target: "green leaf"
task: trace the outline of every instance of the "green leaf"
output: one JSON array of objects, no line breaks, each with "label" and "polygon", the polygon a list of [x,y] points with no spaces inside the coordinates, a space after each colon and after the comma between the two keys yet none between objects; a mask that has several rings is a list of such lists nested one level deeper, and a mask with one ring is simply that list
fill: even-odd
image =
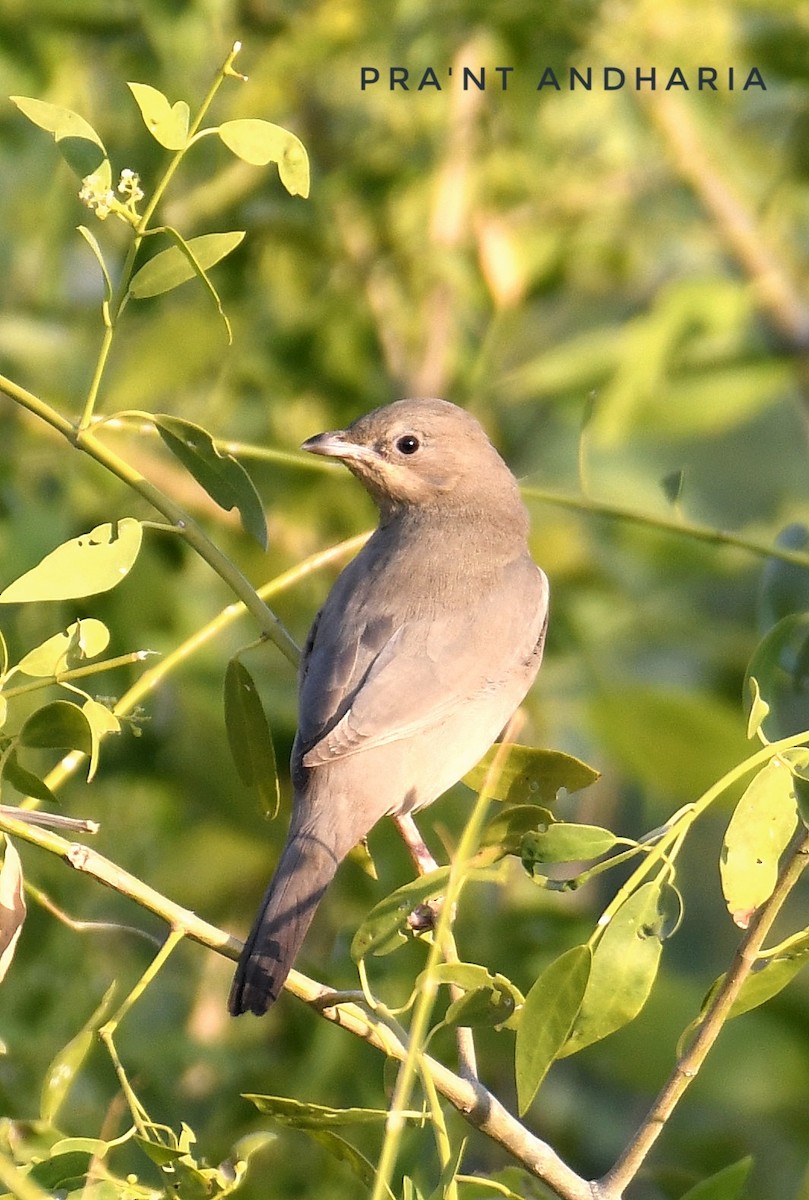
[{"label": "green leaf", "polygon": [[204,234],[187,240],[182,239],[184,248],[191,253],[187,254],[179,246],[175,245],[156,254],[138,270],[130,282],[128,294],[137,299],[149,298],[165,293],[198,276],[207,279],[205,272],[233,251],[241,242],[245,235],[243,231]]},{"label": "green leaf", "polygon": [[[453,985],[462,989],[465,993],[451,1002],[442,1021],[442,1025],[489,1026],[500,1028],[507,1026],[517,1009],[524,1001],[523,996],[511,981],[501,974],[489,972],[484,966],[471,963],[443,963],[437,965],[428,976],[438,984]],[[417,982],[417,988],[427,981],[428,974],[424,971]]]},{"label": "green leaf", "polygon": [[242,119],[226,122],[218,127],[218,134],[224,145],[241,159],[253,165],[263,166],[271,162],[277,163],[281,180],[287,191],[292,195],[308,196],[310,184],[309,162],[306,150],[299,138],[289,131],[279,126],[260,119]]},{"label": "green leaf", "polygon": [[53,1125],[86,1058],[95,1041],[95,1034],[107,1017],[116,988],[113,983],[107,990],[98,1006],[81,1030],[58,1052],[47,1070],[42,1089],[40,1103],[40,1118],[49,1125]]},{"label": "green leaf", "polygon": [[[768,558],[762,571],[758,602],[758,617],[761,630],[769,630],[787,616],[809,612],[809,573],[804,566],[777,558]],[[809,529],[801,523],[792,523],[783,529],[776,539],[776,545],[789,550],[806,551],[809,547]]]},{"label": "green leaf", "polygon": [[[546,804],[554,802],[562,787],[572,793],[587,787],[599,778],[599,772],[577,759],[561,752],[535,748],[514,744],[509,750],[493,792],[493,799],[515,803],[536,802]],[[464,777],[463,782],[475,792],[482,788],[490,765],[499,751],[499,746],[495,745],[487,753],[478,765]]]},{"label": "green leaf", "polygon": [[106,300],[108,303],[112,300],[113,294],[113,285],[99,244],[93,233],[85,225],[79,225],[77,229],[79,233],[87,243],[91,250],[100,268],[104,282],[105,288]]},{"label": "green leaf", "polygon": [[[809,961],[809,930],[805,930],[792,938],[779,949],[778,953],[757,962],[745,980],[729,1012],[729,1017],[737,1017],[767,1002],[782,991]],[[701,1017],[727,977],[723,974],[711,986],[702,1007]]]},{"label": "green leaf", "polygon": [[9,666],[9,654],[7,644],[2,632],[0,630],[0,677],[5,676]]},{"label": "green leaf", "polygon": [[572,948],[550,963],[538,978],[528,993],[518,1024],[515,1049],[515,1067],[519,1112],[522,1117],[530,1106],[550,1067],[566,1043],[582,1005],[592,965],[592,955],[588,945],[580,945]]},{"label": "green leaf", "polygon": [[582,1005],[570,1036],[557,1057],[568,1056],[622,1028],[640,1012],[648,997],[656,977],[668,918],[666,890],[656,882],[647,882],[631,894],[614,915],[596,945],[590,974]]},{"label": "green leaf", "polygon": [[310,1127],[306,1129],[307,1134],[325,1149],[336,1159],[345,1163],[356,1177],[370,1190],[374,1183],[376,1176],[376,1166],[354,1146],[331,1129]]},{"label": "green leaf", "polygon": [[3,762],[2,771],[2,779],[10,784],[24,797],[29,796],[47,803],[51,803],[58,806],[58,801],[56,797],[41,778],[20,765],[17,758],[15,749],[8,753]]},{"label": "green leaf", "polygon": [[[242,1097],[254,1104],[260,1112],[284,1125],[300,1129],[337,1128],[349,1125],[385,1123],[389,1116],[388,1110],[352,1107],[336,1108],[303,1102],[291,1098],[260,1094],[246,1093]],[[424,1115],[419,1112],[407,1112],[400,1115],[406,1118],[421,1121]]]},{"label": "green leaf", "polygon": [[524,835],[546,828],[555,823],[556,819],[547,808],[531,805],[507,805],[499,809],[483,830],[480,840],[480,848],[476,857],[477,862],[494,862],[508,854],[521,855]]},{"label": "green leaf", "polygon": [[158,414],[153,419],[163,442],[217,504],[227,511],[238,508],[243,529],[258,542],[264,550],[267,546],[267,530],[263,507],[250,477],[242,465],[230,455],[222,454],[218,451],[210,434],[202,427],[176,417]]},{"label": "green leaf", "polygon": [[70,168],[82,179],[97,170],[106,156],[104,145],[97,133],[85,119],[71,110],[33,98],[13,96],[11,100],[32,123],[52,134],[59,150]]},{"label": "green leaf", "polygon": [[529,874],[534,874],[536,868],[546,863],[566,863],[591,860],[600,857],[622,841],[608,830],[599,827],[558,821],[548,825],[546,829],[525,833],[521,847],[522,862]]},{"label": "green leaf", "polygon": [[280,785],[271,733],[255,684],[249,672],[239,659],[235,658],[229,661],[226,669],[224,689],[225,722],[231,753],[240,777],[245,786],[256,788],[264,811],[273,820],[277,815],[280,804]]},{"label": "green leaf", "polygon": [[757,680],[751,676],[748,681],[751,697],[747,728],[747,735],[750,740],[760,734],[763,723],[770,711],[770,707],[762,697]]},{"label": "green leaf", "polygon": [[745,929],[753,913],[771,894],[777,880],[779,859],[789,842],[798,822],[797,806],[793,792],[793,777],[788,763],[774,758],[755,776],[745,791],[732,816],[725,835],[720,863],[723,894],[734,922]]},{"label": "green leaf", "polygon": [[708,1178],[701,1181],[684,1194],[681,1200],[740,1200],[747,1179],[753,1164],[752,1156],[747,1156],[737,1162],[717,1172]]},{"label": "green leaf", "polygon": [[50,553],[35,567],[10,584],[0,595],[0,603],[18,603],[73,599],[105,592],[116,586],[128,573],[137,558],[142,539],[142,523],[132,518],[124,518],[118,522],[99,525],[91,531],[62,544]]},{"label": "green leaf", "polygon": [[83,1151],[72,1151],[66,1153],[52,1154],[48,1158],[34,1164],[29,1173],[28,1177],[44,1188],[52,1192],[59,1190],[65,1195],[79,1190],[85,1181],[91,1158],[90,1153]]},{"label": "green leaf", "polygon": [[57,700],[45,705],[31,714],[25,722],[19,736],[20,744],[29,748],[46,749],[77,750],[89,756],[92,752],[92,733],[88,719],[80,707],[67,701]]},{"label": "green leaf", "polygon": [[177,151],[187,146],[190,112],[188,104],[184,101],[178,101],[172,106],[166,96],[155,87],[130,81],[127,85],[132,93],[138,106],[145,125],[156,141],[166,149]]},{"label": "green leaf", "polygon": [[87,781],[90,782],[96,773],[99,758],[101,742],[109,734],[118,734],[121,728],[119,720],[107,706],[93,699],[88,699],[81,708],[87,720],[91,734],[91,750],[87,776]]},{"label": "green leaf", "polygon": [[760,642],[753,654],[747,668],[744,685],[745,700],[754,695],[751,680],[756,680],[760,695],[771,709],[760,724],[767,739],[774,740],[800,732],[809,727],[809,612],[787,615],[775,625]]},{"label": "green leaf", "polygon": [[47,678],[78,666],[87,659],[94,658],[107,648],[110,638],[109,630],[102,622],[94,618],[85,618],[70,625],[66,632],[54,635],[24,656],[17,666],[18,670],[32,677]]},{"label": "green leaf", "polygon": [[442,895],[446,887],[450,868],[443,867],[404,885],[386,897],[372,909],[355,933],[351,947],[351,955],[355,962],[370,954],[381,956],[390,953],[407,940],[408,918],[418,906]]}]

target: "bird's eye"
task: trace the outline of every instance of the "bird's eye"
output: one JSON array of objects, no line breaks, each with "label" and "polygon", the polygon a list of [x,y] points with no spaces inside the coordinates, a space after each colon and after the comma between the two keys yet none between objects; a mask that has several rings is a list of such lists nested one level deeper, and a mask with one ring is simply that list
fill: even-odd
[{"label": "bird's eye", "polygon": [[405,455],[413,455],[419,448],[420,442],[416,435],[408,434],[399,438],[396,443],[396,447],[399,452]]}]

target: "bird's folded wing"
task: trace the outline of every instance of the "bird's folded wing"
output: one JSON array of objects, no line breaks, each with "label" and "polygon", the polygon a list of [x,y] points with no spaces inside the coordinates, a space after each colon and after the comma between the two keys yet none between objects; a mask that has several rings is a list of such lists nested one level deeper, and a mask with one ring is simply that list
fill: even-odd
[{"label": "bird's folded wing", "polygon": [[547,615],[547,580],[533,564],[523,576],[516,597],[512,588],[514,580],[504,581],[504,588],[471,605],[467,614],[447,612],[405,623],[395,630],[371,661],[347,711],[326,733],[303,741],[303,766],[311,767],[412,735],[438,724],[446,714],[489,689],[497,692],[513,673],[520,673],[532,657],[543,633]]}]

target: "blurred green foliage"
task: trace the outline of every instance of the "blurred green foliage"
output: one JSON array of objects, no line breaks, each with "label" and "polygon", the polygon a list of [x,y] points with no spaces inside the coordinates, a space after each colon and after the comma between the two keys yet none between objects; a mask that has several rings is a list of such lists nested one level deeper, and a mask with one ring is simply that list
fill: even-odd
[{"label": "blurred green foliage", "polygon": [[[185,235],[244,228],[248,237],[214,274],[234,332],[230,347],[213,304],[196,282],[128,308],[101,393],[101,412],[145,408],[200,423],[222,439],[291,451],[306,437],[404,393],[441,394],[476,411],[516,472],[535,487],[576,494],[580,464],[591,495],[665,518],[674,513],[659,480],[684,471],[677,507],[689,519],[771,542],[786,524],[807,520],[806,268],[809,225],[809,22],[802,3],[580,0],[561,6],[403,0],[382,11],[368,0],[183,0],[6,1],[0,9],[0,93],[34,96],[80,111],[102,135],[118,169],[136,169],[146,192],[161,163],[124,82],[150,82],[174,100],[200,98],[237,36],[248,84],[231,81],[217,98],[216,121],[260,116],[295,131],[313,159],[312,198],[288,197],[274,175],[200,143],[168,194],[163,217]],[[552,581],[551,639],[522,740],[573,752],[602,771],[601,782],[562,805],[563,814],[635,837],[689,802],[747,753],[742,688],[747,660],[779,609],[757,556],[532,499],[533,551]],[[267,880],[284,822],[267,825],[231,761],[221,706],[225,663],[256,632],[247,619],[188,660],[149,701],[140,731],[109,741],[91,788],[75,778],[63,791],[64,811],[101,821],[97,849],[213,923],[244,931]],[[219,1162],[243,1133],[268,1126],[240,1092],[272,1092],[331,1105],[380,1106],[387,1077],[381,1057],[284,998],[261,1023],[225,1015],[229,963],[184,943],[118,1033],[117,1048],[155,1119],[190,1123],[209,1162]],[[51,140],[6,103],[0,107],[0,359],[3,372],[69,415],[79,414],[101,334],[99,269],[74,227],[83,222],[123,253],[125,230],[93,222]],[[673,1064],[676,1041],[739,938],[722,903],[717,859],[728,808],[705,821],[681,866],[687,910],[648,1005],[631,1026],[552,1069],[531,1122],[585,1176],[611,1163]],[[805,1125],[809,983],[802,975],[775,1002],[732,1023],[663,1138],[635,1195],[664,1200],[750,1151],[756,1159],[747,1194],[755,1200],[809,1195]],[[132,987],[153,951],[128,933],[74,932],[33,904],[0,1004],[0,1115],[35,1118],[47,1065],[88,1020],[113,979]],[[349,476],[289,462],[244,459],[267,509],[271,547],[266,555],[188,479],[154,434],[108,430],[109,442],[197,516],[256,585],[372,521],[370,505]],[[66,539],[120,516],[154,517],[142,501],[1,398],[0,403],[0,571],[5,585]],[[4,614],[4,631],[17,657],[83,615],[101,618],[112,630],[111,654],[146,648],[166,654],[230,602],[228,590],[174,537],[152,531],[129,579],[94,601],[18,607]],[[562,897],[536,888],[514,862],[510,891],[474,889],[480,905],[461,910],[457,941],[526,991],[549,961],[585,936],[611,893],[605,884]],[[319,913],[300,966],[336,987],[357,986],[348,946],[364,914],[409,873],[391,827],[371,834],[379,882],[349,861]],[[673,94],[535,89],[543,68],[610,64],[679,66],[691,81],[700,65],[760,67],[768,88]],[[285,1130],[261,1152],[244,1197],[356,1196],[355,1177],[302,1134]],[[134,906],[23,846],[26,874],[74,918],[156,927]],[[108,1057],[94,1047],[60,1117],[67,1133],[112,1135],[125,1126]],[[248,653],[283,762],[295,731],[294,671],[268,646]],[[512,1034],[487,1029],[479,1036],[483,1078],[507,1102],[514,1102]],[[371,966],[374,984],[389,1003],[404,1001],[423,952],[411,945]],[[274,606],[300,640],[334,571],[308,576]],[[432,845],[455,842],[469,796],[459,787],[423,819]],[[450,66],[513,65],[508,91],[452,89],[445,71]],[[434,67],[443,90],[388,91],[388,66]],[[403,1164],[429,1189],[437,1167],[408,1133]],[[463,1168],[469,1173],[506,1165],[488,1143],[472,1139]],[[783,581],[788,613],[809,607],[805,571]],[[103,695],[119,695],[142,669],[131,665],[103,679]],[[373,1161],[380,1131],[364,1126],[355,1141]],[[360,67],[378,66],[384,82],[360,91]],[[446,1033],[433,1049],[454,1053]]]}]

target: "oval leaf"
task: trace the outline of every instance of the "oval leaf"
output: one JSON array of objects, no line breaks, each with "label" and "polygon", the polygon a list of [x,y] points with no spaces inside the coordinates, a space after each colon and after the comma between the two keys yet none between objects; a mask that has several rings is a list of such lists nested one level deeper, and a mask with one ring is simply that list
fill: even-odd
[{"label": "oval leaf", "polygon": [[487,824],[480,838],[480,849],[474,859],[478,862],[494,862],[508,854],[521,855],[523,841],[525,834],[546,828],[554,823],[556,819],[548,809],[532,805],[508,805],[499,810]]},{"label": "oval leaf", "polygon": [[258,119],[242,119],[223,123],[218,129],[218,134],[224,145],[241,159],[251,164],[261,166],[274,162],[278,164],[279,176],[287,191],[292,195],[308,196],[310,184],[309,162],[306,150],[299,138],[289,131],[269,122]]},{"label": "oval leaf", "polygon": [[[430,977],[435,983],[451,985],[463,989],[463,995],[452,1001],[442,1021],[443,1026],[455,1025],[474,1026],[486,1025],[502,1028],[509,1023],[517,1008],[525,1002],[523,996],[511,981],[499,973],[492,973],[479,964],[467,963],[441,963],[430,972]],[[417,983],[417,988],[426,981],[428,973],[422,972]]]},{"label": "oval leaf", "polygon": [[[285,1097],[249,1093],[242,1096],[257,1107],[259,1111],[282,1124],[301,1129],[318,1128],[335,1128],[349,1125],[385,1122],[390,1114],[385,1109],[353,1108],[336,1108],[304,1102]],[[422,1120],[422,1113],[413,1112],[399,1114],[409,1119]]]},{"label": "oval leaf", "polygon": [[[498,778],[494,782],[493,799],[515,803],[535,802],[544,804],[553,803],[562,788],[575,793],[599,779],[599,772],[576,758],[557,751],[539,749],[515,744],[510,746]],[[483,785],[490,766],[500,748],[496,744],[487,753],[478,765],[464,777],[463,782],[477,792]]]},{"label": "oval leaf", "polygon": [[186,240],[184,244],[191,254],[191,259],[176,245],[156,254],[137,271],[129,284],[129,294],[136,299],[150,298],[167,292],[192,279],[217,263],[234,250],[246,236],[242,230],[218,233],[205,234]]},{"label": "oval leaf", "polygon": [[117,522],[101,524],[89,532],[62,544],[50,553],[35,567],[9,585],[0,595],[0,603],[19,603],[80,598],[110,590],[126,576],[137,558],[142,539],[142,525],[134,518],[125,518]]},{"label": "oval leaf", "polygon": [[748,1156],[701,1181],[684,1194],[681,1200],[739,1200],[753,1164],[752,1156]]},{"label": "oval leaf", "polygon": [[245,786],[257,789],[263,809],[272,820],[277,815],[280,804],[280,786],[271,732],[254,682],[246,667],[237,659],[231,659],[227,665],[224,690],[225,722],[230,749],[239,775]]},{"label": "oval leaf", "polygon": [[17,850],[8,839],[4,837],[5,849],[3,862],[0,868],[0,981],[4,978],[10,966],[26,915],[22,866]]},{"label": "oval leaf", "polygon": [[[781,952],[756,964],[745,980],[729,1012],[729,1017],[739,1016],[767,1002],[785,988],[797,974],[809,961],[809,931],[804,931],[801,935],[797,935]],[[723,975],[711,991],[725,979]]]},{"label": "oval leaf", "polygon": [[2,768],[2,779],[8,782],[24,797],[30,797],[59,806],[56,797],[47,786],[43,780],[20,765],[17,758],[16,751],[13,750],[6,755]]},{"label": "oval leaf", "polygon": [[68,165],[82,179],[96,170],[106,157],[106,151],[100,138],[91,125],[78,114],[69,109],[32,98],[17,96],[10,98],[20,111],[33,123],[53,135],[59,149]]},{"label": "oval leaf", "polygon": [[529,873],[533,874],[536,867],[546,863],[566,863],[592,860],[606,853],[621,841],[608,830],[599,827],[556,821],[544,829],[526,833],[523,838],[521,848],[522,861]]},{"label": "oval leaf", "polygon": [[40,678],[51,677],[77,666],[86,659],[95,657],[106,649],[110,639],[109,629],[102,622],[93,618],[86,618],[70,625],[66,632],[56,634],[27,654],[19,663],[17,669],[27,675]]},{"label": "oval leaf", "polygon": [[771,894],[777,880],[779,859],[790,840],[798,821],[797,807],[793,790],[793,775],[787,763],[774,758],[756,775],[744,793],[732,816],[725,835],[720,863],[723,893],[734,922],[745,929],[753,913]]},{"label": "oval leaf", "polygon": [[442,867],[395,890],[372,909],[355,933],[351,947],[351,955],[356,962],[369,954],[386,955],[408,940],[408,917],[418,906],[442,895],[448,880],[450,867]]},{"label": "oval leaf", "polygon": [[515,1050],[515,1067],[519,1112],[521,1117],[530,1106],[549,1068],[566,1043],[581,1007],[592,965],[592,955],[588,945],[580,945],[572,948],[548,965],[527,994],[517,1030]]},{"label": "oval leaf", "polygon": [[20,744],[29,748],[46,749],[77,750],[89,756],[92,751],[92,731],[87,717],[78,706],[67,701],[59,700],[45,705],[31,714],[24,724],[19,736]]},{"label": "oval leaf", "polygon": [[190,113],[188,104],[184,101],[178,101],[172,106],[164,94],[157,89],[148,85],[132,82],[128,82],[128,86],[135,99],[146,127],[158,143],[169,150],[181,150],[187,145]]},{"label": "oval leaf", "polygon": [[158,414],[153,418],[161,438],[170,451],[186,468],[214,501],[227,512],[236,507],[239,512],[243,529],[259,543],[264,550],[267,546],[267,530],[263,507],[249,474],[239,462],[230,455],[220,453],[214,443],[212,436],[202,427],[178,418]]},{"label": "oval leaf", "polygon": [[[786,615],[772,628],[758,645],[747,667],[744,685],[745,703],[750,703],[749,697],[758,698],[760,712],[761,698],[769,707],[769,711],[761,717],[759,724],[768,739],[775,740],[800,732],[809,727],[809,612]],[[756,681],[758,692],[753,688],[752,680]]]},{"label": "oval leaf", "polygon": [[102,1025],[108,1013],[116,987],[111,984],[95,1011],[84,1026],[56,1055],[48,1068],[43,1085],[40,1102],[40,1116],[49,1125],[54,1125],[70,1089],[94,1042],[96,1030]]},{"label": "oval leaf", "polygon": [[648,882],[636,890],[621,906],[605,929],[595,948],[589,980],[580,1011],[570,1036],[557,1057],[568,1056],[622,1028],[640,1012],[652,988],[658,969],[665,927],[668,923],[664,891],[657,882]]}]

